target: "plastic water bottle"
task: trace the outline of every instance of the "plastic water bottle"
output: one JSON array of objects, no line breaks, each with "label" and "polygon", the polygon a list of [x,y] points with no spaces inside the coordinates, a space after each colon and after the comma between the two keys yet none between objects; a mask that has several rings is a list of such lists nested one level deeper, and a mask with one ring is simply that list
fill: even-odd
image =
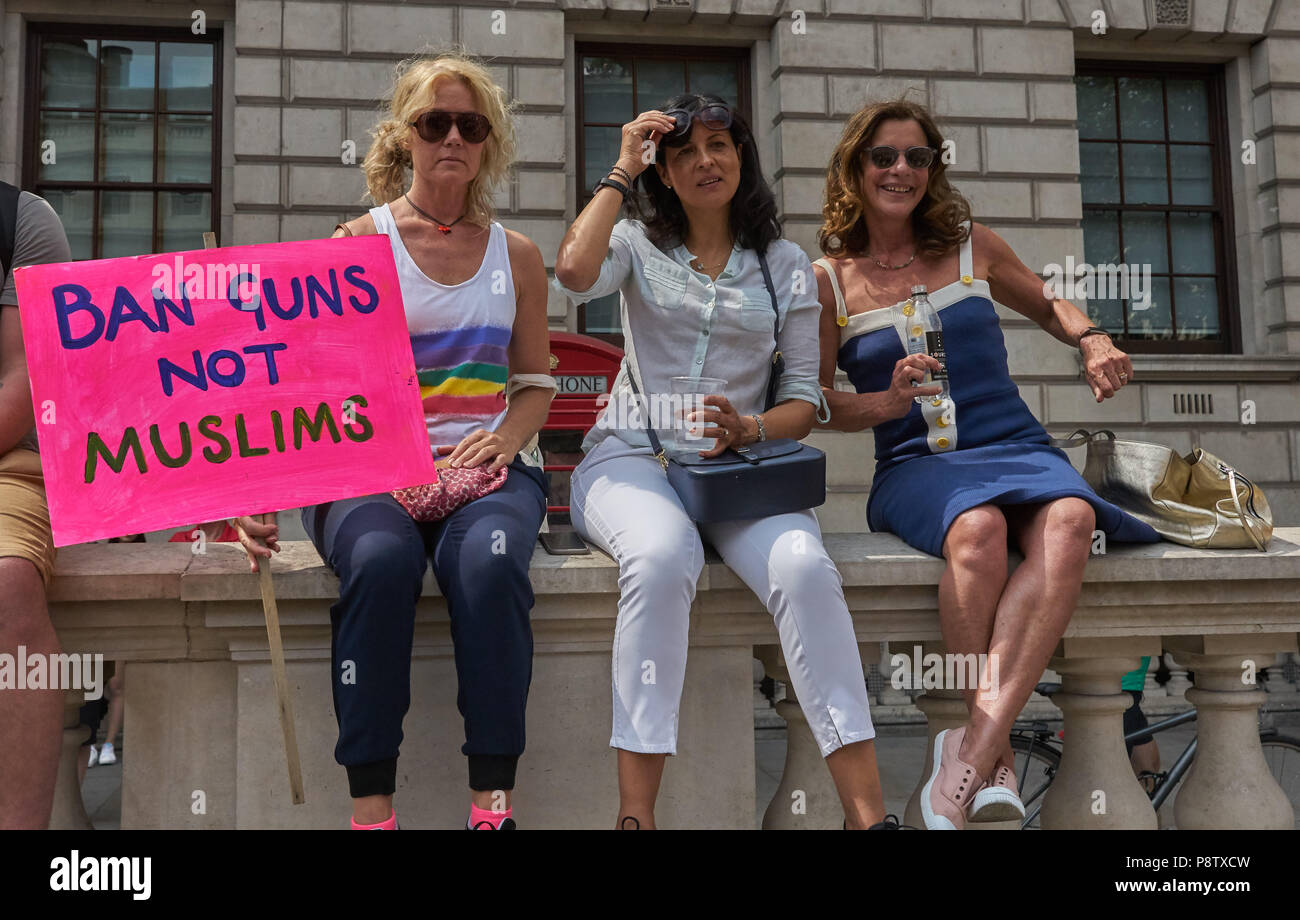
[{"label": "plastic water bottle", "polygon": [[[943,389],[937,397],[929,397],[945,400],[949,398],[949,384],[942,327],[938,313],[929,301],[925,285],[917,285],[912,288],[912,296],[902,307],[903,320],[909,354],[925,353],[936,359],[941,364],[941,370],[933,373],[927,369],[923,380],[913,386],[939,386]],[[920,405],[924,397],[916,396],[913,400]]]}]

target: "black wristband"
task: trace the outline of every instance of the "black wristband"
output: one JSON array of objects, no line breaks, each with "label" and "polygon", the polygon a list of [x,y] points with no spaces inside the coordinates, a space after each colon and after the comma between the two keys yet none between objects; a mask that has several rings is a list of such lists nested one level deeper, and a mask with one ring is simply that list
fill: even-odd
[{"label": "black wristband", "polygon": [[1080,347],[1084,338],[1091,335],[1105,335],[1108,339],[1112,338],[1110,333],[1100,327],[1092,326],[1080,333],[1076,341],[1076,347]]},{"label": "black wristband", "polygon": [[627,200],[630,190],[628,186],[616,179],[605,177],[598,182],[593,190],[593,195],[603,187],[610,187],[620,192],[624,201]]}]

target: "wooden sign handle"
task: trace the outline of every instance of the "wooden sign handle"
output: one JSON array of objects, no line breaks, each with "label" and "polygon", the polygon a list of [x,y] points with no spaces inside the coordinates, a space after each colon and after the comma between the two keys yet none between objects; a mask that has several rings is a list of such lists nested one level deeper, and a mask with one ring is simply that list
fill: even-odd
[{"label": "wooden sign handle", "polygon": [[[269,557],[258,560],[260,589],[267,631],[273,678],[288,768],[292,803],[303,804],[305,800],[291,696],[288,685],[277,606]],[[275,512],[257,517],[263,523],[275,522]]]},{"label": "wooden sign handle", "polygon": [[[292,804],[303,804],[305,799],[292,705],[292,699],[289,691],[278,614],[271,569],[270,558],[258,560],[260,590],[267,632],[273,679],[276,695],[289,775]],[[202,233],[204,248],[216,248],[216,233],[210,231]],[[274,523],[277,515],[273,512],[253,517],[260,523]]]}]

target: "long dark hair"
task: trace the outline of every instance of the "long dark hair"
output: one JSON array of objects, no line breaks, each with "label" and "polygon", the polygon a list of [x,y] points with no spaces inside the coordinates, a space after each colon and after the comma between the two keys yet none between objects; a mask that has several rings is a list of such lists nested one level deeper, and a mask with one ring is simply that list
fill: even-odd
[{"label": "long dark hair", "polygon": [[[731,202],[729,222],[733,237],[742,248],[764,253],[769,244],[780,238],[782,233],[774,195],[764,180],[752,131],[743,116],[721,98],[714,95],[683,94],[672,97],[659,107],[660,112],[680,108],[694,111],[706,104],[718,103],[732,109],[731,139],[739,150],[741,165],[739,184]],[[688,219],[677,195],[663,183],[655,169],[647,168],[638,176],[640,195],[630,196],[628,204],[631,214],[645,224],[648,238],[662,249],[681,244],[685,240]],[[683,147],[689,138],[688,134],[677,140],[662,139],[656,151],[656,163],[664,163],[664,147]]]}]

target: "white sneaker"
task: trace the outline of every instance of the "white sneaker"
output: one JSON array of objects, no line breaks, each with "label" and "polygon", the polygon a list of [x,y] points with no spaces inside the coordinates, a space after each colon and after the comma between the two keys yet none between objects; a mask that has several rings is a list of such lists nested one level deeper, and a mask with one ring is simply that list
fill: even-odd
[{"label": "white sneaker", "polygon": [[102,746],[99,756],[98,761],[100,765],[115,764],[117,760],[114,749],[114,745],[110,742],[105,742]]},{"label": "white sneaker", "polygon": [[89,754],[88,767],[93,767],[97,765],[99,756],[95,747],[92,743],[89,747]]}]

